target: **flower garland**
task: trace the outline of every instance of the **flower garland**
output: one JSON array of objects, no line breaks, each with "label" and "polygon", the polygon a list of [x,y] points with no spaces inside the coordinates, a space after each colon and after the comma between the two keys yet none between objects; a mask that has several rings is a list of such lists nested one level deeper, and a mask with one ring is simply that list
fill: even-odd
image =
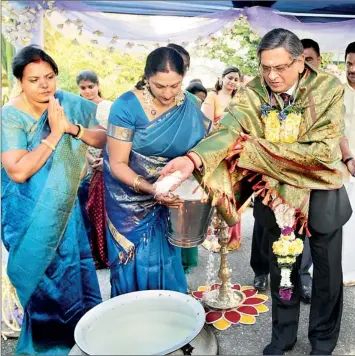
[{"label": "flower garland", "polygon": [[[291,273],[296,259],[303,251],[303,241],[295,236],[296,218],[296,213],[295,209],[284,203],[282,203],[273,208],[277,223],[281,231],[280,239],[272,244],[273,252],[277,257],[278,266],[281,270],[281,279],[279,293],[282,300],[290,300],[292,296],[293,286],[291,282]],[[280,111],[276,108],[272,106],[272,93],[270,96],[270,105],[265,104],[261,105],[261,115],[264,125],[264,130],[265,138],[270,142],[294,143],[298,138],[303,111],[295,106],[295,100]]]},{"label": "flower garland", "polygon": [[298,137],[300,125],[302,118],[303,111],[299,108],[294,105],[296,101],[294,101],[282,110],[281,111],[271,105],[272,95],[270,95],[270,104],[261,104],[261,115],[264,125],[264,131],[265,137],[268,141],[273,142],[277,142],[292,143],[296,141]]},{"label": "flower garland", "polygon": [[279,292],[281,299],[290,300],[292,295],[293,286],[291,282],[291,275],[292,269],[297,257],[302,253],[304,247],[303,242],[300,238],[296,238],[294,228],[295,230],[296,220],[295,216],[296,214],[295,209],[285,204],[279,204],[274,210],[277,223],[281,230],[281,234],[279,239],[272,244],[273,252],[277,257],[278,266],[281,270],[281,279]]}]

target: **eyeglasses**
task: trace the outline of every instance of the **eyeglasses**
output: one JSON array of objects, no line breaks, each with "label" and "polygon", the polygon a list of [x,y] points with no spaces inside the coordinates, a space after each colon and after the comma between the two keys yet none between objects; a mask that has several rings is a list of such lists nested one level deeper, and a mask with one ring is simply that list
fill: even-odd
[{"label": "eyeglasses", "polygon": [[264,75],[265,74],[269,74],[272,70],[279,74],[281,74],[285,72],[288,69],[293,66],[293,64],[299,59],[294,59],[291,63],[282,65],[274,66],[276,67],[270,66],[265,66],[260,64],[261,69]]}]

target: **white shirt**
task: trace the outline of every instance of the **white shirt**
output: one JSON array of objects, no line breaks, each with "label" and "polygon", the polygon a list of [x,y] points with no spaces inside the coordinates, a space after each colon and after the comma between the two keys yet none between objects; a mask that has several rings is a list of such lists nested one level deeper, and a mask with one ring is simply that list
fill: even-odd
[{"label": "white shirt", "polygon": [[292,87],[285,92],[287,94],[291,96],[294,94],[294,91],[296,87],[297,83],[295,83]]},{"label": "white shirt", "polygon": [[345,91],[344,95],[345,115],[344,119],[345,123],[345,135],[348,139],[349,143],[349,146],[353,154],[355,154],[355,89],[352,88],[349,84],[349,83],[344,84]]},{"label": "white shirt", "polygon": [[110,111],[111,105],[112,105],[112,101],[107,100],[103,100],[99,103],[98,103],[96,115],[96,118],[99,122],[104,128],[107,128],[108,123],[108,119]]}]

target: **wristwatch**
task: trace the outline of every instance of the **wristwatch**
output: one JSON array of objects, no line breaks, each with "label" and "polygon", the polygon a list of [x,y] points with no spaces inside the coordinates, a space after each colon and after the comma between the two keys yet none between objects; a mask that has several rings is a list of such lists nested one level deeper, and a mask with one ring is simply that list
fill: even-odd
[{"label": "wristwatch", "polygon": [[347,165],[347,163],[354,159],[353,157],[349,157],[344,160],[341,161],[346,165]]}]

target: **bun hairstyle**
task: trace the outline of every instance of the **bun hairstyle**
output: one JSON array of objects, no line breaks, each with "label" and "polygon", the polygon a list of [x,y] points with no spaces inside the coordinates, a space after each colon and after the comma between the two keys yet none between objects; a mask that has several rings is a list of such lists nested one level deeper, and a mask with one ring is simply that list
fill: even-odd
[{"label": "bun hairstyle", "polygon": [[166,47],[160,47],[151,52],[148,56],[146,62],[145,66],[144,73],[141,80],[136,83],[135,88],[139,90],[143,90],[146,83],[149,78],[155,75],[160,72],[165,73],[172,71],[184,76],[185,72],[184,65],[184,61],[182,57],[175,49]]},{"label": "bun hairstyle", "polygon": [[186,91],[190,92],[190,93],[195,95],[198,92],[202,92],[206,94],[207,96],[207,89],[198,81],[191,81],[187,87],[186,86]]},{"label": "bun hairstyle", "polygon": [[[231,73],[238,73],[238,74],[241,79],[241,74],[240,70],[236,67],[232,66],[225,68],[223,72],[222,73],[221,79],[218,79],[213,90],[214,91],[217,93],[221,90],[223,86],[221,80],[226,76]],[[236,94],[237,90],[236,88],[232,93],[232,97]]]},{"label": "bun hairstyle", "polygon": [[[97,74],[93,71],[87,70],[83,70],[77,75],[76,79],[77,85],[79,85],[81,81],[88,81],[94,84],[99,85],[99,79]],[[99,97],[103,98],[102,97],[100,90],[98,92]]]}]

